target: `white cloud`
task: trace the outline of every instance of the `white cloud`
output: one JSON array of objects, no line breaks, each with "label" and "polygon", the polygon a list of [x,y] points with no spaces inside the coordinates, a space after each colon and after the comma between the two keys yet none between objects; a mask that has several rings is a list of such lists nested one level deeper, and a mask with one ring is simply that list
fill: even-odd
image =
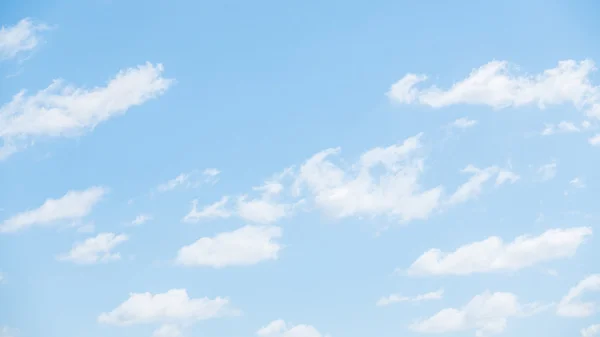
[{"label": "white cloud", "polygon": [[121,257],[119,253],[113,253],[112,250],[120,244],[128,240],[127,235],[123,234],[117,235],[113,233],[101,233],[94,237],[89,238],[82,242],[75,244],[69,253],[59,256],[58,259],[65,261],[71,261],[80,264],[93,264],[99,262],[106,262],[120,259]]},{"label": "white cloud", "polygon": [[192,223],[197,222],[203,219],[218,218],[227,218],[231,216],[231,211],[225,209],[229,199],[226,195],[218,201],[210,205],[206,206],[200,211],[198,209],[198,201],[193,199],[192,203],[192,207],[190,211],[182,220],[183,222]]},{"label": "white cloud", "polygon": [[497,186],[499,186],[507,182],[512,183],[510,184],[514,183],[520,179],[520,176],[513,172],[508,170],[503,169],[498,172],[498,173],[495,184]]},{"label": "white cloud", "polygon": [[548,106],[569,103],[573,104],[576,108],[584,110],[588,116],[600,117],[600,89],[590,82],[590,74],[596,69],[592,60],[585,60],[578,62],[571,60],[559,61],[555,68],[548,69],[537,75],[519,75],[512,72],[508,62],[504,61],[492,61],[471,72],[467,78],[454,84],[446,90],[433,86],[423,89],[416,88],[416,85],[426,80],[428,76],[422,75],[408,74],[391,87],[386,95],[394,102],[407,104],[416,103],[438,108],[458,104],[485,105],[498,109],[531,105],[537,105],[541,110]]},{"label": "white cloud", "polygon": [[579,247],[592,233],[592,229],[588,227],[577,227],[566,229],[551,229],[538,236],[534,237],[527,235],[519,236],[509,243],[504,243],[500,237],[493,236],[484,240],[465,245],[450,253],[443,252],[438,249],[431,249],[419,257],[408,269],[409,274],[442,275],[463,275],[478,273],[519,270],[542,262],[574,256]]},{"label": "white cloud", "polygon": [[585,317],[593,315],[596,311],[596,303],[592,302],[582,302],[580,299],[586,292],[600,292],[600,274],[593,274],[580,281],[575,287],[571,288],[567,294],[561,300],[557,308],[557,313],[559,316],[574,317]]},{"label": "white cloud", "polygon": [[0,337],[16,337],[18,331],[15,329],[11,328],[7,326],[0,326]]},{"label": "white cloud", "polygon": [[557,125],[547,124],[543,131],[542,130],[542,135],[545,136],[552,135],[558,133],[571,133],[580,132],[581,130],[580,128],[576,126],[573,122],[566,121],[562,121]]},{"label": "white cloud", "polygon": [[593,337],[600,336],[600,324],[596,324],[594,325],[588,326],[588,327],[581,330],[581,336],[584,337]]},{"label": "white cloud", "polygon": [[179,251],[176,259],[176,263],[186,266],[208,266],[216,268],[220,268],[228,266],[251,265],[267,260],[276,260],[282,247],[276,240],[282,236],[282,232],[281,228],[272,226],[246,226],[233,231],[220,233],[213,237],[203,237],[190,245],[182,247]]},{"label": "white cloud", "polygon": [[247,221],[260,224],[271,224],[290,214],[293,208],[293,205],[279,202],[278,199],[284,188],[281,180],[292,173],[287,168],[284,172],[277,175],[272,179],[267,181],[261,186],[253,188],[256,191],[261,192],[261,196],[250,200],[245,194],[237,199],[237,212],[238,216]]},{"label": "white cloud", "polygon": [[576,188],[584,188],[585,186],[585,184],[582,178],[578,177],[576,177],[569,181],[569,183],[570,185]]},{"label": "white cloud", "polygon": [[138,226],[136,225],[141,225],[147,222],[148,221],[152,220],[152,216],[145,214],[140,214],[136,216],[136,218],[130,223],[133,225]]},{"label": "white cloud", "polygon": [[440,186],[426,190],[421,189],[419,179],[423,169],[423,158],[416,154],[421,147],[420,134],[405,140],[402,144],[394,145],[385,148],[377,147],[362,154],[358,162],[346,169],[335,164],[328,159],[340,152],[340,148],[331,148],[315,154],[300,167],[294,186],[297,195],[305,187],[312,196],[315,205],[329,215],[335,217],[390,215],[405,221],[417,219],[425,219],[439,206],[442,190]]},{"label": "white cloud", "polygon": [[151,293],[132,293],[127,300],[111,311],[99,315],[98,320],[101,323],[124,326],[126,325],[156,323],[157,322],[185,322],[203,320],[219,317],[236,313],[237,311],[229,308],[229,300],[226,298],[218,297],[214,299],[205,298],[190,298],[185,289],[172,289],[164,293],[153,294]]},{"label": "white cloud", "polygon": [[450,197],[448,201],[449,204],[456,204],[465,202],[476,197],[481,194],[483,184],[491,178],[498,172],[498,168],[493,166],[483,169],[476,168],[472,165],[469,165],[460,172],[472,174],[471,178],[466,182],[460,186],[458,188]]},{"label": "white cloud", "polygon": [[489,293],[491,292],[484,292],[470,300],[466,305],[461,308],[447,308],[424,320],[418,321],[410,325],[410,329],[415,332],[436,334],[474,330],[476,336],[480,337],[489,335],[498,334],[504,331],[510,318],[529,315],[539,311],[539,306],[535,304],[523,305],[519,303],[517,296],[511,293],[501,292]]},{"label": "white cloud", "polygon": [[180,186],[191,187],[197,187],[204,183],[216,183],[218,180],[219,170],[215,168],[207,168],[201,172],[197,170],[180,174],[176,177],[168,181],[157,186],[157,190],[160,192],[165,192],[173,190]]},{"label": "white cloud", "polygon": [[163,324],[157,329],[153,332],[153,337],[177,337],[181,336],[182,332],[179,326],[175,324]]},{"label": "white cloud", "polygon": [[588,139],[588,142],[593,146],[600,146],[600,134],[596,134],[596,135]]},{"label": "white cloud", "polygon": [[42,41],[41,33],[49,29],[47,25],[41,23],[37,23],[28,18],[24,18],[14,25],[5,27],[5,26],[0,27],[0,60],[11,59],[24,52],[33,51]]},{"label": "white cloud", "polygon": [[556,162],[554,162],[547,164],[543,165],[538,169],[537,173],[539,176],[541,181],[546,181],[550,180],[556,176],[557,170],[557,166]]},{"label": "white cloud", "polygon": [[36,137],[67,137],[80,135],[113,117],[123,114],[129,109],[161,95],[170,87],[174,80],[162,78],[163,66],[159,64],[155,65],[147,63],[142,65],[120,71],[106,86],[89,89],[79,88],[68,85],[59,80],[55,80],[51,85],[33,95],[27,96],[24,90],[13,97],[12,101],[0,107],[0,137],[4,142],[4,148],[0,152],[13,153],[23,147]]},{"label": "white cloud", "polygon": [[37,225],[47,225],[64,220],[73,220],[80,219],[86,216],[91,212],[93,208],[108,191],[102,187],[92,187],[85,190],[77,191],[69,191],[63,196],[57,199],[48,199],[38,208],[20,213],[4,221],[0,226],[0,232],[14,232],[28,228]]},{"label": "white cloud", "polygon": [[293,325],[289,324],[282,320],[275,320],[259,330],[258,330],[256,334],[261,337],[328,337],[323,335],[314,327],[310,325],[301,324],[297,325]]},{"label": "white cloud", "polygon": [[84,224],[78,227],[77,230],[78,233],[92,233],[95,231],[95,227],[94,223],[90,222],[91,223]]},{"label": "white cloud", "polygon": [[452,123],[450,125],[453,127],[463,129],[469,128],[474,126],[478,123],[477,122],[476,120],[471,120],[465,117],[457,119]]},{"label": "white cloud", "polygon": [[403,296],[399,294],[392,294],[388,296],[383,297],[378,300],[376,304],[378,306],[384,306],[389,305],[394,303],[405,302],[418,302],[442,299],[444,292],[442,289],[436,291],[423,294],[412,297]]}]

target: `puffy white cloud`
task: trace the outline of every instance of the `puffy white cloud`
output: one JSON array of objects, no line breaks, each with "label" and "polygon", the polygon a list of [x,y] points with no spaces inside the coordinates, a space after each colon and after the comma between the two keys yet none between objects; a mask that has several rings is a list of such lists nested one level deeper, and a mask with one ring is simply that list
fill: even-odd
[{"label": "puffy white cloud", "polygon": [[476,125],[477,123],[477,121],[475,120],[471,120],[465,117],[461,118],[459,118],[450,124],[451,127],[459,128],[460,129],[464,129],[472,127]]},{"label": "puffy white cloud", "polygon": [[119,260],[121,257],[119,253],[113,253],[112,250],[120,244],[128,240],[128,236],[124,234],[105,233],[101,233],[94,237],[89,238],[82,242],[74,245],[70,252],[59,256],[58,259],[64,261],[71,261],[80,264],[91,264],[99,262],[106,262],[114,260]]},{"label": "puffy white cloud", "polygon": [[192,207],[189,213],[185,215],[181,221],[191,223],[197,222],[203,219],[218,218],[227,218],[231,216],[231,212],[226,207],[229,199],[226,195],[218,201],[210,205],[206,206],[201,210],[198,210],[198,201],[193,199],[192,203]]},{"label": "puffy white cloud", "polygon": [[26,95],[25,91],[21,91],[13,97],[12,101],[0,107],[0,137],[4,142],[4,146],[0,151],[4,153],[4,157],[18,150],[36,137],[66,137],[79,135],[89,130],[113,117],[123,114],[132,107],[139,105],[164,93],[174,81],[162,77],[163,67],[160,63],[155,65],[148,63],[136,67],[126,69],[121,71],[103,87],[98,87],[91,89],[78,88],[64,83],[60,80],[55,80],[50,86],[32,95]]},{"label": "puffy white cloud", "polygon": [[458,104],[485,105],[498,109],[531,105],[537,105],[541,110],[547,106],[569,103],[573,104],[576,108],[583,109],[588,116],[600,117],[600,88],[591,83],[590,74],[596,70],[593,60],[584,60],[579,62],[572,60],[559,61],[555,68],[548,69],[537,75],[520,75],[513,72],[508,62],[504,61],[492,61],[471,72],[467,78],[453,84],[450,88],[446,90],[433,86],[421,90],[415,86],[428,79],[425,75],[408,74],[390,87],[387,96],[394,102],[406,104],[416,103],[438,108]]},{"label": "puffy white cloud", "polygon": [[545,164],[538,168],[537,174],[539,175],[541,181],[546,181],[550,180],[556,176],[557,170],[557,166],[556,162],[552,162],[552,163]]},{"label": "puffy white cloud", "polygon": [[4,26],[0,27],[0,60],[11,59],[24,52],[32,51],[34,49],[42,42],[42,33],[50,28],[42,23],[38,23],[28,18],[24,18],[16,24],[12,26]]},{"label": "puffy white cloud", "polygon": [[439,186],[424,191],[418,182],[423,169],[423,158],[416,154],[421,147],[420,134],[405,140],[402,144],[394,145],[385,148],[377,147],[362,154],[358,162],[348,168],[343,168],[328,159],[340,152],[340,148],[332,148],[319,152],[306,161],[299,169],[294,187],[298,195],[304,187],[309,192],[315,205],[329,215],[336,217],[390,215],[399,218],[401,222],[417,219],[425,219],[439,206],[442,190]]},{"label": "puffy white cloud", "polygon": [[273,180],[269,180],[261,186],[253,188],[254,190],[260,192],[261,196],[257,198],[250,199],[245,195],[238,198],[237,205],[237,212],[238,216],[247,221],[260,224],[271,224],[290,214],[293,208],[293,205],[280,202],[279,197],[284,189],[281,180],[292,173],[288,170],[284,170],[284,172],[276,176]]},{"label": "puffy white cloud", "polygon": [[585,184],[582,178],[578,177],[576,177],[569,181],[569,183],[570,185],[576,188],[585,188]]},{"label": "puffy white cloud", "polygon": [[178,337],[182,335],[182,334],[181,330],[179,326],[175,324],[163,324],[157,329],[153,332],[153,337]]},{"label": "puffy white cloud", "polygon": [[382,297],[377,301],[376,306],[385,306],[396,303],[403,302],[418,302],[442,299],[444,293],[445,292],[441,289],[434,292],[431,292],[411,297],[403,296],[399,294],[392,294],[388,296]]},{"label": "puffy white cloud", "polygon": [[469,165],[461,171],[464,173],[468,173],[472,174],[471,178],[466,182],[460,186],[458,188],[450,197],[448,201],[449,204],[454,204],[463,203],[469,200],[477,197],[481,193],[484,182],[485,183],[498,172],[498,168],[493,166],[483,169],[476,168],[472,165]]},{"label": "puffy white cloud", "polygon": [[591,145],[596,146],[600,146],[600,134],[596,134],[588,139],[588,141]]},{"label": "puffy white cloud", "polygon": [[233,231],[220,233],[213,237],[204,237],[191,244],[180,249],[176,258],[176,263],[186,266],[208,266],[216,268],[220,268],[228,266],[245,265],[252,265],[267,260],[276,260],[282,247],[276,240],[282,236],[282,232],[281,228],[273,226],[251,226],[249,225]]},{"label": "puffy white cloud", "polygon": [[502,169],[498,172],[498,173],[495,184],[497,186],[499,186],[505,183],[514,183],[520,179],[520,176],[513,172],[508,170]]},{"label": "puffy white cloud", "polygon": [[574,256],[579,247],[592,233],[592,229],[588,227],[578,227],[566,229],[551,229],[535,237],[528,235],[519,236],[509,243],[504,243],[500,237],[493,236],[484,240],[465,245],[449,253],[443,252],[439,249],[431,249],[420,256],[408,269],[409,274],[444,275],[461,275],[490,272],[519,270],[542,262]]},{"label": "puffy white cloud", "polygon": [[135,226],[144,224],[145,223],[148,221],[152,220],[152,216],[150,215],[144,214],[140,214],[136,216],[136,218],[130,223]]},{"label": "puffy white cloud", "polygon": [[237,313],[237,310],[229,308],[229,301],[227,298],[217,297],[215,299],[203,298],[190,298],[185,289],[172,289],[164,293],[153,294],[151,293],[132,293],[127,300],[111,311],[99,315],[98,320],[101,323],[125,326],[125,325],[142,324],[161,322],[190,322],[209,319]]},{"label": "puffy white cloud", "polygon": [[484,292],[470,300],[466,305],[461,308],[447,308],[426,319],[418,321],[410,325],[410,329],[415,332],[436,334],[474,330],[476,336],[480,337],[489,335],[498,334],[504,331],[507,325],[509,318],[534,314],[542,308],[536,304],[531,304],[523,305],[519,303],[517,296],[511,293],[503,292]]},{"label": "puffy white cloud", "polygon": [[584,302],[579,299],[587,292],[596,292],[600,291],[600,274],[593,274],[580,281],[577,285],[570,289],[568,293],[562,298],[557,307],[557,314],[561,316],[572,317],[585,317],[593,315],[596,311],[596,303],[592,302]]},{"label": "puffy white cloud", "polygon": [[297,325],[291,325],[282,320],[275,320],[259,330],[258,330],[256,334],[261,337],[329,337],[323,335],[314,327],[310,325],[301,324]]},{"label": "puffy white cloud", "polygon": [[[548,124],[546,126],[542,132],[542,135],[545,136],[551,135],[559,133],[572,133],[579,132],[582,130],[572,122],[566,121],[562,121],[556,125]],[[581,126],[585,128],[585,123]]]},{"label": "puffy white cloud", "polygon": [[195,170],[190,172],[182,173],[170,180],[157,186],[157,191],[161,192],[165,192],[173,190],[181,186],[190,187],[197,187],[204,183],[214,183],[218,180],[219,170],[215,168],[208,168],[202,171]]},{"label": "puffy white cloud", "polygon": [[48,199],[39,207],[35,209],[22,212],[4,221],[0,226],[0,232],[14,232],[28,228],[37,225],[49,225],[62,220],[75,220],[80,219],[86,216],[91,212],[93,208],[107,192],[107,189],[100,187],[92,187],[85,190],[77,191],[69,191],[63,196],[57,199]]},{"label": "puffy white cloud", "polygon": [[600,324],[594,324],[596,325],[592,325],[581,330],[581,336],[584,337],[595,337],[600,335]]}]

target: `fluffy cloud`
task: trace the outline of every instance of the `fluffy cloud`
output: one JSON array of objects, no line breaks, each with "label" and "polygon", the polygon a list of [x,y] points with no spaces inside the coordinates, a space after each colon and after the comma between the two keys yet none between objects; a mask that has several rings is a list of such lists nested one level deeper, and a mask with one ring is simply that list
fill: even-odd
[{"label": "fluffy cloud", "polygon": [[25,91],[21,91],[13,97],[12,101],[0,107],[0,137],[4,141],[4,145],[0,152],[5,157],[25,146],[28,140],[43,136],[50,137],[66,137],[79,135],[86,131],[111,118],[124,113],[130,108],[141,104],[164,93],[174,81],[162,77],[163,67],[160,63],[155,65],[148,63],[136,67],[122,70],[103,87],[98,87],[91,89],[78,88],[66,84],[59,80],[55,80],[50,86],[32,95],[26,95]]},{"label": "fluffy cloud", "polygon": [[418,302],[442,299],[444,291],[440,289],[440,290],[419,295],[412,297],[403,296],[399,294],[392,294],[388,296],[379,299],[376,304],[378,306],[385,306],[396,303],[403,302]]},{"label": "fluffy cloud", "polygon": [[556,176],[557,170],[557,163],[553,162],[541,166],[540,168],[539,166],[537,173],[541,181],[546,181],[550,180]]},{"label": "fluffy cloud", "polygon": [[231,216],[231,212],[226,207],[229,199],[226,195],[218,201],[210,205],[205,206],[202,210],[198,210],[198,200],[192,200],[192,207],[189,213],[185,215],[182,221],[189,223],[194,223],[199,221],[203,219],[218,218],[227,218]]},{"label": "fluffy cloud", "polygon": [[569,183],[570,185],[576,188],[585,188],[585,184],[582,178],[578,177],[576,177],[569,181]]},{"label": "fluffy cloud", "polygon": [[431,249],[419,257],[408,269],[409,274],[442,275],[463,275],[478,273],[519,270],[542,262],[574,256],[579,247],[592,233],[592,229],[587,226],[567,229],[551,229],[538,236],[534,237],[527,235],[519,236],[509,243],[504,243],[500,237],[493,236],[481,241],[468,244],[461,247],[450,253],[445,253],[438,249]]},{"label": "fluffy cloud", "polygon": [[148,221],[152,220],[152,216],[144,214],[140,214],[136,216],[136,218],[130,223],[135,226],[144,224],[145,223]]},{"label": "fluffy cloud", "polygon": [[214,183],[218,180],[219,170],[215,168],[208,168],[202,171],[193,171],[179,174],[178,176],[168,181],[157,186],[157,191],[161,192],[165,192],[173,190],[180,186],[191,187],[196,187],[204,183]]},{"label": "fluffy cloud", "polygon": [[587,292],[596,292],[600,291],[600,274],[593,274],[580,281],[575,287],[571,288],[567,294],[561,300],[557,308],[557,314],[561,316],[572,317],[585,317],[593,315],[596,311],[596,303],[592,302],[583,302],[579,299]]},{"label": "fluffy cloud", "polygon": [[548,69],[539,74],[531,76],[515,74],[507,61],[492,61],[471,72],[467,78],[453,84],[450,88],[445,90],[434,86],[423,89],[415,88],[418,84],[428,79],[426,75],[408,74],[393,85],[386,95],[394,102],[406,104],[416,103],[438,108],[458,104],[485,105],[498,109],[531,105],[537,105],[541,110],[547,106],[569,103],[573,104],[576,108],[585,110],[587,115],[600,118],[600,88],[592,84],[590,80],[590,74],[596,69],[593,60],[584,60],[579,62],[572,60],[559,61],[555,68]]},{"label": "fluffy cloud", "polygon": [[275,320],[259,330],[258,330],[256,334],[261,337],[329,337],[323,335],[314,327],[310,325],[301,324],[297,325],[288,325],[285,321],[281,320]]},{"label": "fluffy cloud", "polygon": [[499,186],[505,183],[514,183],[520,179],[520,176],[513,172],[508,170],[502,169],[498,172],[495,184],[497,186]]},{"label": "fluffy cloud", "polygon": [[588,139],[588,142],[593,146],[600,146],[600,134],[596,134],[596,135]]},{"label": "fluffy cloud", "polygon": [[80,219],[86,216],[91,212],[93,208],[108,191],[102,187],[92,187],[85,190],[77,191],[69,191],[63,196],[57,199],[48,199],[38,208],[20,213],[4,221],[0,226],[0,232],[14,232],[28,228],[37,225],[48,225],[65,220],[75,220]]},{"label": "fluffy cloud", "polygon": [[472,127],[476,125],[477,123],[477,121],[475,120],[471,120],[467,118],[463,117],[463,118],[456,119],[455,121],[450,124],[450,126],[455,128],[464,129]]},{"label": "fluffy cloud", "polygon": [[423,333],[431,333],[436,334],[474,330],[477,337],[497,334],[503,332],[507,325],[508,319],[519,316],[530,315],[541,309],[541,307],[535,304],[531,304],[523,305],[519,303],[517,296],[511,293],[501,292],[489,293],[491,292],[484,292],[470,300],[466,305],[461,308],[448,308],[440,311],[427,319],[415,322],[409,327],[413,331]]},{"label": "fluffy cloud", "polygon": [[113,233],[100,233],[95,237],[86,239],[85,241],[75,244],[69,253],[58,256],[58,260],[71,261],[80,264],[91,264],[99,262],[106,262],[120,259],[121,257],[119,253],[113,253],[112,250],[120,244],[128,240],[127,235],[123,234],[117,235]]},{"label": "fluffy cloud", "polygon": [[282,232],[281,228],[272,226],[246,226],[233,231],[221,233],[213,237],[203,237],[190,245],[182,247],[179,251],[176,259],[176,263],[186,266],[207,266],[218,268],[229,266],[244,265],[251,265],[266,260],[276,260],[282,247],[276,240],[282,236]]},{"label": "fluffy cloud", "polygon": [[42,41],[42,33],[50,28],[46,25],[41,23],[37,23],[28,18],[20,20],[16,25],[6,27],[4,26],[0,27],[0,60],[11,59],[24,52],[30,51],[36,48]]},{"label": "fluffy cloud", "polygon": [[182,334],[181,330],[179,326],[175,324],[164,324],[161,326],[153,332],[153,337],[178,337]]},{"label": "fluffy cloud", "polygon": [[333,163],[330,158],[339,153],[340,148],[331,148],[315,154],[300,167],[294,187],[297,194],[304,187],[311,195],[315,205],[329,215],[335,217],[389,215],[399,218],[402,222],[417,219],[425,219],[439,206],[442,190],[440,186],[424,190],[420,186],[419,179],[423,169],[423,158],[416,154],[421,147],[420,134],[405,140],[402,144],[394,145],[385,148],[377,147],[362,154],[358,162],[346,169]]},{"label": "fluffy cloud", "polygon": [[157,322],[186,322],[210,319],[236,313],[236,310],[230,309],[228,299],[220,297],[214,299],[204,298],[191,299],[185,289],[172,289],[164,293],[155,294],[149,293],[132,293],[128,299],[110,312],[100,314],[97,320],[101,323],[124,326],[126,325],[156,323]]},{"label": "fluffy cloud", "polygon": [[600,335],[600,324],[595,324],[581,330],[581,336],[584,337],[595,337]]},{"label": "fluffy cloud", "polygon": [[458,187],[458,188],[450,197],[448,201],[450,205],[454,204],[463,203],[470,199],[475,198],[481,193],[483,185],[486,182],[498,172],[498,168],[494,167],[490,167],[483,169],[477,168],[472,165],[469,165],[461,171],[464,173],[468,173],[472,175],[467,182]]},{"label": "fluffy cloud", "polygon": [[556,125],[547,124],[541,134],[544,136],[547,136],[559,133],[574,133],[579,132],[588,127],[589,127],[588,123],[583,122],[581,128],[577,126],[572,122],[566,121],[562,121]]}]

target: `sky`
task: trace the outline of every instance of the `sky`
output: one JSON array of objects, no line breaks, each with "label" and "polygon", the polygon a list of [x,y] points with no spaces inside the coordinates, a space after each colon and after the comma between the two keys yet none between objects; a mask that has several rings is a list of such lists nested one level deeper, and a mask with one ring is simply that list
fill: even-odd
[{"label": "sky", "polygon": [[0,6],[0,337],[340,337],[493,336],[600,337],[599,193],[600,189],[600,62],[598,2],[592,0],[470,1],[272,1],[6,0]]}]

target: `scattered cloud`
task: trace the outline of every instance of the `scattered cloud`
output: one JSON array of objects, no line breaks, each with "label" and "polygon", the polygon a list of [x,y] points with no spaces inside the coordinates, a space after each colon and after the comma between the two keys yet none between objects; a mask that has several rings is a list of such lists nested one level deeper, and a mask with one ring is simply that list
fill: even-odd
[{"label": "scattered cloud", "polygon": [[95,231],[95,227],[94,223],[90,223],[92,222],[88,223],[78,226],[77,231],[79,233],[92,233]]},{"label": "scattered cloud", "polygon": [[493,236],[484,240],[462,246],[450,253],[443,252],[439,249],[431,249],[419,257],[408,269],[408,274],[419,275],[465,275],[475,273],[481,273],[519,270],[543,262],[574,256],[579,247],[592,233],[592,229],[588,227],[576,227],[567,229],[551,229],[538,236],[523,235],[516,238],[511,243],[504,243],[500,237]]},{"label": "scattered cloud", "polygon": [[592,302],[582,302],[580,299],[586,292],[600,292],[600,274],[594,274],[585,278],[574,287],[570,289],[568,293],[560,301],[557,308],[557,313],[559,316],[572,317],[587,317],[593,315],[596,311],[596,303]]},{"label": "scattered cloud", "polygon": [[179,251],[175,263],[186,266],[205,266],[219,268],[230,266],[251,265],[267,260],[277,260],[280,251],[283,247],[276,240],[282,236],[282,232],[281,228],[272,226],[252,226],[248,225],[233,231],[220,233],[213,237],[203,237],[190,245],[182,247]]},{"label": "scattered cloud", "polygon": [[491,178],[498,172],[498,168],[493,166],[483,169],[476,168],[472,165],[469,165],[460,172],[472,174],[471,178],[466,182],[460,186],[458,188],[449,198],[448,203],[452,205],[462,203],[474,198],[481,194],[483,184]]},{"label": "scattered cloud", "polygon": [[44,23],[35,22],[29,18],[24,18],[16,24],[12,26],[0,26],[0,61],[3,60],[12,59],[25,52],[29,52],[35,49],[39,44],[43,42],[42,37],[43,32],[48,30],[51,28]]},{"label": "scattered cloud", "polygon": [[519,180],[520,176],[513,172],[508,170],[503,169],[499,171],[496,179],[495,186],[499,186],[507,182],[512,184]]},{"label": "scattered cloud", "polygon": [[259,330],[258,330],[256,334],[261,337],[328,337],[327,335],[323,335],[314,327],[310,325],[301,324],[297,325],[293,325],[289,324],[282,320],[275,320]]},{"label": "scattered cloud", "polygon": [[444,292],[442,289],[436,291],[423,294],[412,297],[403,296],[399,294],[392,294],[388,296],[382,297],[377,301],[376,306],[385,306],[396,303],[405,302],[418,302],[434,300],[438,300],[442,299]]},{"label": "scattered cloud", "polygon": [[417,219],[426,219],[439,206],[442,193],[442,186],[423,190],[418,182],[423,170],[423,157],[418,155],[418,151],[421,147],[421,134],[405,140],[402,144],[394,145],[385,148],[377,147],[363,153],[356,163],[347,168],[335,164],[329,159],[340,153],[340,148],[331,148],[317,153],[301,165],[294,184],[295,193],[299,194],[304,189],[309,192],[313,203],[327,215],[337,218],[343,218],[351,216],[366,216],[389,215],[406,222]]},{"label": "scattered cloud", "polygon": [[540,168],[539,166],[537,173],[541,181],[546,181],[550,180],[556,176],[557,170],[557,166],[556,162],[552,162],[541,166]]},{"label": "scattered cloud", "polygon": [[588,142],[593,146],[600,146],[600,134],[596,134],[596,135],[588,139]]},{"label": "scattered cloud", "polygon": [[168,181],[157,186],[157,191],[161,192],[165,192],[170,191],[182,186],[189,188],[197,187],[204,183],[210,183],[212,184],[217,182],[220,171],[215,168],[208,168],[200,172],[201,171],[196,170],[180,174],[174,178]]},{"label": "scattered cloud", "polygon": [[141,225],[153,219],[151,215],[144,214],[140,214],[136,216],[136,218],[130,223],[135,226],[140,225]]},{"label": "scattered cloud", "polygon": [[11,328],[7,326],[0,326],[0,337],[16,337],[18,332],[18,330]]},{"label": "scattered cloud", "polygon": [[477,123],[477,121],[475,120],[471,120],[465,117],[461,118],[459,118],[450,124],[450,126],[455,128],[464,129],[472,127],[476,125]]},{"label": "scattered cloud", "polygon": [[600,336],[600,324],[596,324],[594,325],[588,326],[588,327],[581,330],[581,336],[584,337],[593,337]]},{"label": "scattered cloud", "polygon": [[514,74],[513,70],[517,67],[511,67],[507,61],[492,61],[474,70],[463,80],[455,83],[447,90],[432,86],[421,90],[415,86],[427,80],[427,75],[408,74],[397,82],[392,85],[386,95],[394,102],[404,104],[421,104],[436,108],[459,104],[486,105],[498,110],[511,107],[519,107],[529,105],[534,105],[543,110],[546,106],[570,103],[577,108],[585,111],[586,116],[600,118],[600,88],[592,84],[590,80],[591,73],[596,70],[594,63],[590,60],[584,60],[579,62],[572,60],[565,60],[559,62],[555,68],[548,69],[537,75]]},{"label": "scattered cloud", "polygon": [[569,181],[569,183],[570,185],[576,188],[585,188],[585,184],[582,178],[578,177],[576,177]]},{"label": "scattered cloud", "polygon": [[153,332],[153,337],[178,337],[182,335],[182,332],[179,326],[175,324],[163,324],[157,329]]},{"label": "scattered cloud", "polygon": [[422,333],[438,334],[474,330],[476,335],[480,337],[502,333],[506,329],[509,318],[513,318],[521,316],[527,316],[540,311],[541,307],[535,303],[523,305],[518,300],[517,296],[511,293],[503,292],[484,292],[470,300],[466,305],[461,308],[448,308],[440,311],[427,319],[418,321],[410,325],[410,330]]},{"label": "scattered cloud", "polygon": [[206,206],[201,210],[198,210],[198,201],[193,199],[192,203],[192,207],[190,211],[181,221],[189,223],[194,223],[199,221],[203,219],[222,218],[227,218],[231,216],[231,211],[227,210],[226,206],[229,200],[228,196],[224,196],[218,201],[210,205]]},{"label": "scattered cloud", "polygon": [[0,224],[0,233],[16,232],[22,230],[35,226],[50,225],[59,221],[80,219],[86,216],[91,212],[93,208],[102,198],[107,193],[107,189],[102,187],[92,187],[85,190],[77,191],[72,190],[68,192],[63,196],[57,199],[48,199],[38,208],[20,213],[6,220]]},{"label": "scattered cloud", "polygon": [[112,250],[120,244],[128,240],[128,236],[124,234],[105,233],[101,233],[94,237],[89,238],[84,241],[74,245],[70,252],[59,256],[58,259],[62,261],[69,261],[80,264],[92,264],[100,262],[107,262],[120,259],[121,257],[119,253],[113,253]]},{"label": "scattered cloud", "polygon": [[[566,121],[562,121],[556,125],[551,124],[547,124],[541,134],[544,136],[554,135],[560,133],[575,133],[583,130],[572,122]],[[585,126],[588,124],[582,124],[582,128],[586,128]]]},{"label": "scattered cloud", "polygon": [[190,322],[210,319],[237,313],[237,310],[229,308],[229,301],[227,298],[217,297],[215,299],[203,298],[190,298],[185,289],[172,289],[164,293],[153,294],[148,292],[144,293],[132,293],[127,300],[111,311],[99,315],[98,320],[101,323],[123,326],[138,324],[182,322]]},{"label": "scattered cloud", "polygon": [[147,63],[136,67],[122,70],[103,87],[97,87],[93,89],[86,89],[68,85],[60,80],[54,80],[50,86],[32,95],[27,96],[24,90],[15,95],[10,102],[0,107],[0,136],[5,144],[0,150],[4,158],[22,148],[26,147],[29,141],[33,141],[37,137],[71,137],[80,135],[113,117],[123,114],[129,109],[161,95],[172,85],[173,80],[162,78],[163,66],[159,64],[155,65]]}]

